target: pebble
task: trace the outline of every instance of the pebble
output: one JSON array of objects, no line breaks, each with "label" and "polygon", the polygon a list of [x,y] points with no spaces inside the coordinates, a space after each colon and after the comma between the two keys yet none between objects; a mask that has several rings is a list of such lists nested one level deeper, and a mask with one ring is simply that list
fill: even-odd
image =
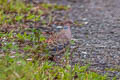
[{"label": "pebble", "polygon": [[32,61],[32,58],[27,58],[29,59],[25,59],[28,61]]},{"label": "pebble", "polygon": [[[82,22],[86,25],[82,25],[82,27],[77,26],[77,27],[71,27],[74,40],[75,39],[79,39],[74,42],[80,46],[76,52],[73,53],[75,53],[75,57],[73,59],[74,62],[72,63],[80,62],[82,65],[84,61],[89,60],[93,66],[92,68],[96,70],[96,71],[100,71],[102,74],[109,73],[110,77],[112,77],[115,75],[120,74],[119,72],[115,72],[113,75],[113,72],[109,71],[105,71],[105,68],[108,68],[116,66],[114,65],[119,66],[120,64],[120,23],[118,20],[120,11],[119,6],[120,8],[120,1],[118,0],[111,0],[107,1],[103,0],[95,0],[91,1],[87,0],[83,1],[77,0],[74,4],[72,1],[64,0],[60,1],[58,0],[54,1],[60,4],[65,4],[62,2],[66,2],[66,4],[72,4],[72,9],[68,14],[70,18],[76,21]],[[74,48],[73,45],[72,48]],[[80,56],[77,56],[79,55],[80,53]],[[90,48],[87,47],[89,46]],[[78,52],[78,55],[77,54]]]}]

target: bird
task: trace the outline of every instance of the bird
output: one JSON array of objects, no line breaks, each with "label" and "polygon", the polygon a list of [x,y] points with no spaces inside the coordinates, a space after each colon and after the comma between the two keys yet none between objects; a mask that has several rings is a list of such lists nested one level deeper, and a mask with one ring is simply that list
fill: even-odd
[{"label": "bird", "polygon": [[[49,38],[45,41],[48,45],[49,50],[54,54],[59,54],[64,51],[65,51],[65,49],[70,43],[71,37],[72,39],[71,29],[70,29],[72,21],[64,21],[64,24],[62,30],[60,30],[60,31],[53,34],[49,36]],[[60,28],[60,27],[61,26],[57,27]]]}]

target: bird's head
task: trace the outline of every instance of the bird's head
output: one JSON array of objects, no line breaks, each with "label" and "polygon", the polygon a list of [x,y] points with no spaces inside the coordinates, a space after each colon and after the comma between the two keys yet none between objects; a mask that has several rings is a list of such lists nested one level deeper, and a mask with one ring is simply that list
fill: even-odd
[{"label": "bird's head", "polygon": [[64,22],[64,29],[66,29],[70,28],[71,24],[73,24],[73,22],[69,20],[68,20]]}]

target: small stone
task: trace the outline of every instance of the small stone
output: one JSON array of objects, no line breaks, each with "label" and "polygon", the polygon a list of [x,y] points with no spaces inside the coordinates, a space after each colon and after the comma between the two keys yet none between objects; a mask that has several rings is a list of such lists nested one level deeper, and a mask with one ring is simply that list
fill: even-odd
[{"label": "small stone", "polygon": [[17,43],[14,42],[11,44],[15,45]]},{"label": "small stone", "polygon": [[15,51],[11,51],[11,54],[15,54],[16,52]]},{"label": "small stone", "polygon": [[88,22],[84,22],[84,24],[88,24]]},{"label": "small stone", "polygon": [[10,56],[10,58],[15,58],[15,56]]},{"label": "small stone", "polygon": [[0,54],[0,57],[6,56],[4,54]]},{"label": "small stone", "polygon": [[28,61],[32,61],[32,58],[27,58],[29,59],[25,59]]},{"label": "small stone", "polygon": [[22,61],[17,61],[17,65],[18,63],[20,66],[21,62]]},{"label": "small stone", "polygon": [[81,52],[84,54],[89,54],[86,52]]},{"label": "small stone", "polygon": [[81,19],[84,21],[85,21],[88,19],[86,18]]},{"label": "small stone", "polygon": [[64,27],[62,26],[58,26],[55,28],[58,28],[62,29]]}]

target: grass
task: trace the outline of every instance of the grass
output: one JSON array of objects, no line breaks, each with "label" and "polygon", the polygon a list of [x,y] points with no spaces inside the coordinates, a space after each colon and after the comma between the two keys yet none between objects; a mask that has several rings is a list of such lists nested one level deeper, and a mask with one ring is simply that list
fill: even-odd
[{"label": "grass", "polygon": [[25,60],[17,54],[16,57],[17,58],[12,58],[8,55],[5,56],[0,59],[0,79],[3,80],[8,80],[6,79],[13,80],[73,80],[71,79],[80,80],[107,80],[107,77],[106,76],[102,76],[97,74],[96,73],[87,71],[88,65],[80,67],[78,66],[80,65],[74,65],[76,66],[72,69],[72,73],[71,71],[71,67],[68,63],[68,65],[64,65],[64,67],[56,66],[55,67],[55,63],[46,61],[44,62],[40,62],[36,60],[37,61],[27,61]]},{"label": "grass", "polygon": [[32,22],[36,21],[40,21],[40,17],[44,14],[48,14],[52,11],[50,10],[65,10],[69,9],[69,7],[61,5],[57,6],[59,5],[55,5],[43,3],[35,5],[31,4],[26,4],[21,0],[9,0],[9,3],[8,0],[1,0],[0,3],[0,22],[1,20],[0,24],[6,24],[4,23],[14,24],[18,22],[21,23],[25,23],[27,21],[34,21]]},{"label": "grass", "polygon": [[[40,31],[38,31],[35,29],[32,30],[32,34],[27,34],[25,31],[24,34],[19,34],[21,33],[16,34],[12,31],[8,33],[0,33],[0,39],[2,39],[1,46],[2,44],[0,51],[1,51],[0,62],[0,79],[3,80],[8,80],[6,79],[13,80],[75,80],[108,80],[107,75],[102,76],[94,72],[90,72],[89,69],[88,71],[89,65],[79,67],[81,66],[77,64],[72,68],[71,67],[68,60],[69,60],[69,55],[65,56],[68,57],[63,59],[68,59],[66,63],[61,62],[62,66],[55,65],[57,64],[53,62],[49,62],[48,60],[47,53],[45,57],[41,57],[37,58],[39,54],[40,54],[43,52],[48,52],[46,49],[46,45],[41,45],[41,41],[42,43],[45,39],[40,33]],[[39,35],[40,37],[37,36]]]},{"label": "grass", "polygon": [[[41,34],[41,30],[39,30],[35,28],[25,28],[28,26],[25,24],[29,23],[27,24],[35,24],[35,22],[43,22],[44,26],[47,22],[49,24],[52,20],[52,16],[48,16],[49,22],[48,22],[44,19],[41,18],[42,16],[47,15],[51,15],[51,12],[57,10],[68,10],[69,8],[68,6],[48,4],[46,3],[35,4],[24,3],[23,1],[19,0],[8,0],[0,0],[0,46],[0,80],[108,80],[107,75],[100,75],[94,72],[88,71],[89,65],[83,66],[78,65],[80,64],[76,64],[72,69],[69,63],[70,54],[62,58],[67,61],[65,63],[61,61],[62,66],[58,66],[55,62],[51,62],[47,59],[49,59],[49,51],[47,48],[47,44],[43,42],[47,39]],[[10,29],[10,31],[4,31],[4,25],[7,26],[6,29]],[[15,26],[15,29],[14,29],[8,26]],[[45,56],[39,56],[44,53],[46,53]],[[25,27],[22,26],[26,25],[25,26]],[[116,78],[113,79],[116,80]]]}]

